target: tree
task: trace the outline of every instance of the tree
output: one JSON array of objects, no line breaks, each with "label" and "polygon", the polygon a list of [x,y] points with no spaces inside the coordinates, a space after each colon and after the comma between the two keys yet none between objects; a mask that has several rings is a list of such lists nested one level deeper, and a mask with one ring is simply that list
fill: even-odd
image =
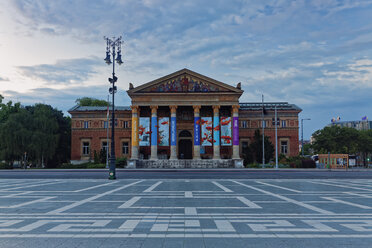
[{"label": "tree", "polygon": [[7,104],[2,104],[3,98],[0,94],[0,160],[4,160],[11,164],[16,160],[22,160],[25,153],[27,153],[27,160],[34,163],[41,164],[45,161],[47,166],[55,167],[60,164],[69,160],[70,156],[71,122],[70,117],[65,117],[61,111],[54,109],[49,105],[42,104],[38,104],[31,106],[22,107],[20,103],[13,104],[10,100]]},{"label": "tree", "polygon": [[368,154],[371,154],[372,152],[372,129],[368,130],[366,130],[360,131],[360,135],[358,145],[358,149],[362,154],[363,159],[363,163],[366,168],[367,164],[367,160]]},{"label": "tree", "polygon": [[31,154],[35,160],[37,160],[40,164],[44,166],[44,162],[52,159],[55,154],[60,135],[58,132],[58,122],[53,114],[52,107],[48,105],[41,104],[37,104],[34,106],[27,109],[32,112],[33,116],[32,127],[33,131],[30,150]]},{"label": "tree", "polygon": [[8,161],[11,165],[16,160],[20,160],[25,152],[29,151],[31,143],[32,130],[27,127],[32,121],[31,115],[25,109],[21,109],[16,113],[11,114],[4,122],[0,123],[0,159]]},{"label": "tree", "polygon": [[81,98],[80,98],[75,101],[78,105],[83,106],[107,106],[108,104],[108,102],[104,100],[100,100],[95,98],[85,97]]},{"label": "tree", "polygon": [[355,129],[346,127],[340,127],[335,125],[330,127],[326,127],[313,133],[313,138],[314,136],[315,141],[313,145],[314,151],[317,153],[334,153],[349,154],[356,153],[358,149],[359,137],[359,131]]},{"label": "tree", "polygon": [[[261,163],[262,163],[262,153],[263,155],[262,148],[262,135],[260,134],[260,130],[257,129],[254,134],[254,140],[249,147],[255,156],[255,161]],[[265,159],[266,162],[269,162],[274,156],[274,147],[270,140],[268,136],[265,136],[264,139]]]}]

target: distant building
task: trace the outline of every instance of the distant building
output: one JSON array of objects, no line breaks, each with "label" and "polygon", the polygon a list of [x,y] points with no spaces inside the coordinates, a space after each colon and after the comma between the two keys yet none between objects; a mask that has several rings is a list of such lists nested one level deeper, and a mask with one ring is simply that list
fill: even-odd
[{"label": "distant building", "polygon": [[[262,122],[262,103],[240,103],[239,99],[243,92],[240,88],[240,84],[236,87],[212,79],[187,69],[184,69],[137,87],[130,86],[128,93],[132,101],[132,107],[116,107],[115,136],[115,152],[117,157],[126,157],[143,164],[147,161],[170,160],[173,164],[179,164],[178,160],[190,159],[194,161],[203,161],[203,167],[210,162],[214,166],[222,161],[227,165],[229,161],[238,160],[242,157],[242,152],[253,140],[255,130],[265,128],[265,133],[275,145],[274,111],[276,105],[278,121],[278,153],[293,156],[298,155],[298,136],[299,126],[298,115],[302,110],[295,105],[286,102],[270,103],[265,103],[264,108],[266,113]],[[103,107],[88,107],[76,106],[68,110],[72,117],[71,126],[72,130],[71,159],[75,161],[92,159],[92,155],[94,151],[106,150],[110,143],[107,139],[107,109]],[[195,162],[190,166],[200,166]]]},{"label": "distant building", "polygon": [[346,127],[353,128],[359,130],[367,130],[372,129],[372,121],[364,120],[361,120],[357,121],[338,121],[327,125],[327,126],[331,126],[335,125],[341,127]]}]

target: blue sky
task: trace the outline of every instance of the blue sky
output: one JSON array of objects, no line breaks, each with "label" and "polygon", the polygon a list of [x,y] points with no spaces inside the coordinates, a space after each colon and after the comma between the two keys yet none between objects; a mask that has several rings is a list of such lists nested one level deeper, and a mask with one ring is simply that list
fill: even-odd
[{"label": "blue sky", "polygon": [[241,82],[244,92],[241,101],[252,102],[261,100],[261,94],[265,95],[265,101],[284,101],[295,104],[304,109],[299,118],[312,118],[305,123],[304,137],[308,139],[313,132],[324,127],[334,117],[340,116],[342,120],[359,120],[366,115],[372,119],[372,17],[372,1],[340,0],[301,0],[297,1],[283,0],[176,1],[172,0],[78,0],[74,1],[24,0],[2,0],[0,4],[0,93],[8,100],[19,101],[24,104],[46,103],[65,111],[72,107],[77,98],[87,96],[106,99],[109,85],[107,81],[112,69],[104,63],[105,47],[103,36],[123,36],[123,63],[117,70],[119,91],[116,103],[120,105],[131,105],[126,92],[130,81],[137,86],[183,68],[187,68],[232,85]]}]

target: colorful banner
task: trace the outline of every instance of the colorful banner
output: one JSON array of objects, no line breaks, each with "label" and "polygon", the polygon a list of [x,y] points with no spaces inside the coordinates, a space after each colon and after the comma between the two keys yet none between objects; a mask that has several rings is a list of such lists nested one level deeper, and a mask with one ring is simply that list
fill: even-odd
[{"label": "colorful banner", "polygon": [[231,121],[231,117],[221,117],[221,123],[220,121],[221,131],[221,145],[224,146],[231,146],[232,144],[232,138]]},{"label": "colorful banner", "polygon": [[214,116],[213,119],[213,141],[214,145],[219,146],[220,144],[220,121],[218,116]]},{"label": "colorful banner", "polygon": [[176,121],[176,117],[171,117],[171,146],[176,146],[177,134]]},{"label": "colorful banner", "polygon": [[197,145],[200,146],[200,117],[194,117],[194,145],[197,146]]},{"label": "colorful banner", "polygon": [[139,137],[139,145],[142,146],[149,146],[150,144],[150,132],[151,134],[149,127],[150,122],[150,118],[148,117],[140,117],[139,120],[139,125],[138,129]]},{"label": "colorful banner", "polygon": [[155,116],[151,117],[151,145],[153,146],[157,146],[158,142],[158,139],[157,136],[158,138],[157,134],[158,136],[157,127],[158,127],[157,122],[157,118],[158,117]]},{"label": "colorful banner", "polygon": [[212,146],[213,139],[212,134],[213,129],[212,124],[212,117],[202,117],[201,120],[201,140],[202,146]]},{"label": "colorful banner", "polygon": [[233,145],[239,145],[239,118],[237,117],[233,117]]},{"label": "colorful banner", "polygon": [[132,146],[138,146],[138,117],[132,117]]},{"label": "colorful banner", "polygon": [[158,119],[158,125],[159,129],[158,133],[159,137],[159,141],[158,145],[161,146],[169,146],[169,117],[163,117]]}]

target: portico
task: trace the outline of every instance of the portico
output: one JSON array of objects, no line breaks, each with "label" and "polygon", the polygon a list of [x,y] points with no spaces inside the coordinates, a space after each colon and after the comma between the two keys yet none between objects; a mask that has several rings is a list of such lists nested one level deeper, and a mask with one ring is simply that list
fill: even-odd
[{"label": "portico", "polygon": [[[186,69],[184,69],[135,88],[131,85],[128,93],[132,101],[132,147],[131,160],[136,161],[137,165],[144,161],[148,164],[169,164],[163,160],[168,160],[170,164],[178,164],[177,160],[193,160],[193,165],[199,161],[205,163],[210,159],[210,163],[227,164],[233,164],[233,160],[240,160],[239,153],[239,137],[238,114],[239,98],[243,92],[240,88],[231,86]],[[222,160],[230,160],[231,163],[217,162]]]}]

